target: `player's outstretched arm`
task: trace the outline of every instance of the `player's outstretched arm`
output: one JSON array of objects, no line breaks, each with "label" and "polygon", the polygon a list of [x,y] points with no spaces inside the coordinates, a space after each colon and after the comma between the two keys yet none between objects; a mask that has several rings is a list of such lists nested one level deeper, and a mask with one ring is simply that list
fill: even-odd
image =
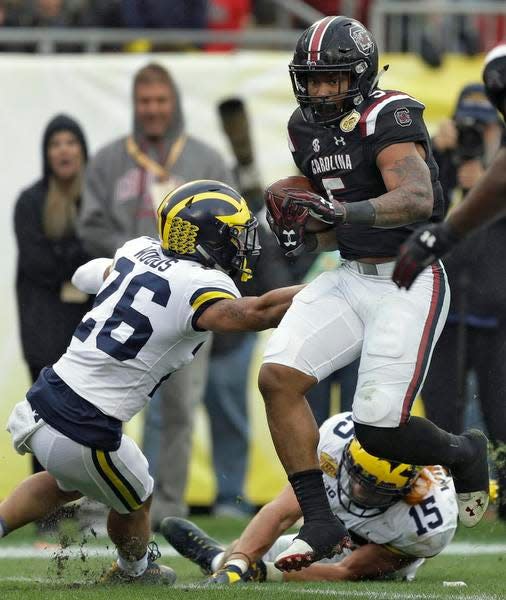
[{"label": "player's outstretched arm", "polygon": [[415,231],[400,248],[395,269],[393,275],[393,280],[399,287],[409,289],[420,273],[428,266],[451,250],[466,234],[506,212],[506,148],[502,148],[485,174],[466,196],[462,202],[452,211],[446,221],[441,223],[428,225]]},{"label": "player's outstretched arm", "polygon": [[469,192],[464,199],[449,215],[447,222],[457,235],[461,237],[476,228],[488,222],[506,211],[506,148],[502,147],[485,174],[480,180]]},{"label": "player's outstretched arm", "polygon": [[288,572],[283,575],[283,581],[353,581],[363,579],[375,579],[394,572],[408,565],[417,559],[396,554],[384,546],[372,543],[368,543],[355,549],[352,553],[344,558],[338,563],[319,564],[315,563],[300,571]]},{"label": "player's outstretched arm", "polygon": [[245,554],[253,562],[260,559],[271,547],[277,539],[281,535],[299,519],[302,514],[296,498],[291,486],[286,486],[276,498],[264,506],[253,518],[242,533],[240,537],[230,549],[227,554],[236,553]]},{"label": "player's outstretched arm", "polygon": [[303,289],[304,285],[298,285],[273,290],[257,297],[245,297],[232,300],[224,299],[215,303],[205,310],[197,321],[197,326],[201,329],[217,332],[250,331],[259,331],[277,326],[290,306],[294,296]]}]

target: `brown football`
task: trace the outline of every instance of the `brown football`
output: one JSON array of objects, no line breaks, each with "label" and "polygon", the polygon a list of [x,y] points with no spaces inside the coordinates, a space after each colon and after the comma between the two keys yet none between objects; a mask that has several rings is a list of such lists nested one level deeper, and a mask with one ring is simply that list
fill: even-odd
[{"label": "brown football", "polygon": [[[320,193],[314,189],[308,177],[302,176],[291,176],[280,179],[274,182],[267,187],[264,192],[264,201],[270,192],[279,209],[287,194],[286,189],[298,189],[310,191],[316,193]],[[323,231],[329,229],[329,225],[310,216],[309,216],[304,227],[306,231],[314,233]]]}]

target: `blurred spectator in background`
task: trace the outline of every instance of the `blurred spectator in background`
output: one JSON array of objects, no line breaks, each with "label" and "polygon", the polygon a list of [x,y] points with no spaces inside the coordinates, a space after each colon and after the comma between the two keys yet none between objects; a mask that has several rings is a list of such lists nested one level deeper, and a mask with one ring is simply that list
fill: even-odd
[{"label": "blurred spectator in background", "polygon": [[120,15],[123,26],[134,28],[177,28],[182,29],[203,28],[207,27],[208,0],[120,0]]},{"label": "blurred spectator in background", "polygon": [[80,25],[81,6],[68,0],[26,0],[22,5],[20,16],[20,25],[27,27],[71,27]]},{"label": "blurred spectator in background", "polygon": [[120,10],[120,4],[121,0],[86,0],[82,6],[81,19],[81,25],[89,27],[102,27],[106,28],[117,27],[121,27],[122,25]]},{"label": "blurred spectator in background", "polygon": [[[67,115],[58,115],[49,122],[44,132],[42,146],[43,176],[20,194],[15,206],[14,223],[18,252],[16,286],[22,350],[33,384],[42,368],[57,361],[65,351],[79,322],[92,303],[90,298],[73,286],[70,280],[75,270],[89,259],[75,233],[75,221],[80,210],[83,172],[87,157],[87,147],[83,131],[77,122]],[[44,470],[33,456],[33,473]],[[50,521],[40,524],[39,530],[50,529],[54,523]]]},{"label": "blurred spectator in background", "polygon": [[[212,513],[218,516],[240,517],[250,515],[253,508],[245,498],[244,485],[247,471],[250,431],[248,412],[248,390],[249,368],[257,336],[254,332],[214,334],[204,401],[209,418],[212,452],[212,460],[217,490]],[[240,191],[259,220],[258,234],[262,252],[259,264],[268,264],[268,268],[256,269],[253,279],[245,283],[235,281],[243,296],[259,295],[273,288],[295,283],[286,261],[278,250],[267,227],[263,214],[263,189],[257,169],[249,119],[245,104],[240,98],[231,97],[219,102],[218,111],[222,126],[235,159],[234,174],[239,183]]]},{"label": "blurred spectator in background", "polygon": [[[470,373],[475,376],[477,384],[477,397],[489,436],[494,445],[506,442],[506,420],[504,406],[506,391],[506,271],[504,259],[504,240],[506,236],[506,218],[502,218],[472,234],[443,260],[452,292],[449,316],[434,352],[422,393],[427,417],[440,427],[456,434],[461,433],[465,427],[464,418],[469,400]],[[440,166],[441,182],[451,210],[478,181],[498,150],[503,129],[495,109],[487,99],[483,85],[477,83],[466,86],[460,94],[453,119],[443,123],[434,139],[434,154]],[[506,518],[506,465],[498,465],[498,476],[503,499],[500,510],[501,517]]]},{"label": "blurred spectator in background", "polygon": [[473,83],[465,86],[460,93],[452,118],[442,122],[432,140],[434,156],[439,166],[440,172],[440,181],[444,192],[446,211],[453,201],[458,202],[464,193],[474,185],[495,156],[500,144],[502,128],[495,109],[490,103],[485,95],[484,86],[479,83]]},{"label": "blurred spectator in background", "polygon": [[14,5],[8,0],[0,0],[0,27],[4,27],[15,26],[19,25],[19,16],[16,5]]},{"label": "blurred spectator in background", "polygon": [[[246,28],[251,22],[251,0],[209,0],[208,28],[211,30],[228,31],[240,31]],[[230,51],[235,49],[236,45],[228,43],[215,43],[204,46],[207,51]]]},{"label": "blurred spectator in background", "polygon": [[[129,239],[143,235],[156,236],[156,209],[165,195],[180,184],[197,179],[212,179],[234,184],[233,177],[218,152],[194,137],[186,134],[179,92],[170,74],[163,66],[151,63],[136,72],[133,85],[134,121],[132,134],[114,141],[98,151],[87,170],[82,214],[79,223],[79,233],[91,255],[112,257],[116,249]],[[147,409],[144,436],[144,451],[155,479],[154,497],[151,512],[154,528],[166,515],[183,516],[188,513],[184,500],[188,469],[193,414],[196,403],[202,399],[205,385],[209,347],[207,342],[199,351],[193,363],[173,374],[154,396]]]}]

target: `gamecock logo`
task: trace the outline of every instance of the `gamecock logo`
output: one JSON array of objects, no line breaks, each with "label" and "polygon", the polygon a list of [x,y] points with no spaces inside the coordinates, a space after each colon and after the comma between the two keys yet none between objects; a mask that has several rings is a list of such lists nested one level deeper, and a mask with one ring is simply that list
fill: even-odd
[{"label": "gamecock logo", "polygon": [[363,54],[367,56],[371,54],[374,50],[375,46],[374,42],[371,36],[368,31],[358,25],[354,25],[349,30],[351,38],[352,38],[358,50]]}]

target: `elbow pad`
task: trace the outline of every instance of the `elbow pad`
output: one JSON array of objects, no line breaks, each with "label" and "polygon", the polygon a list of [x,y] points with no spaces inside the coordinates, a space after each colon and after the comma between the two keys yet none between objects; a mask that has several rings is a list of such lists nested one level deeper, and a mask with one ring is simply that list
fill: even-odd
[{"label": "elbow pad", "polygon": [[96,295],[103,283],[105,270],[110,266],[112,262],[110,258],[98,258],[90,261],[81,266],[77,269],[72,277],[72,284],[80,290],[88,294]]}]

